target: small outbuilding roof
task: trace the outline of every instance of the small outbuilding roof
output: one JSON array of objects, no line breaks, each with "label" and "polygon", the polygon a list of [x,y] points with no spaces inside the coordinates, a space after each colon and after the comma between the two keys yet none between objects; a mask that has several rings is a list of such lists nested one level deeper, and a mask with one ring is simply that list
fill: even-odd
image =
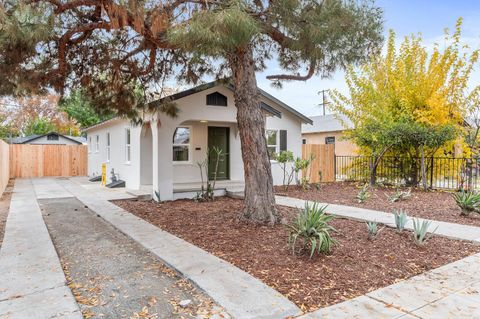
[{"label": "small outbuilding roof", "polygon": [[327,114],[329,115],[315,116],[310,117],[313,123],[312,125],[302,125],[302,133],[315,133],[328,132],[341,131],[352,128],[352,124],[350,120],[344,116],[337,114]]},{"label": "small outbuilding roof", "polygon": [[21,137],[17,137],[9,139],[8,140],[10,144],[28,144],[28,143],[48,135],[55,135],[59,136],[76,143],[78,144],[82,144],[86,143],[86,141],[85,137],[79,136],[73,136],[60,134],[56,132],[49,132],[49,133],[41,135],[36,134],[34,135],[25,136]]}]

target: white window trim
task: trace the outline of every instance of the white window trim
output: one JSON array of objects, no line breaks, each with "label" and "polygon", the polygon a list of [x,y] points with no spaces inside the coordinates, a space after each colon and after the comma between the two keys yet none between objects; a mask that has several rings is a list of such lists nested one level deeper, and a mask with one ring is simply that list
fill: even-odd
[{"label": "white window trim", "polygon": [[110,132],[107,132],[106,135],[106,162],[109,163],[111,158],[111,153],[110,155],[111,147],[111,137]]},{"label": "white window trim", "polygon": [[[125,132],[124,140],[125,144],[125,164],[130,165],[131,163],[131,136],[131,129],[130,127],[126,127],[124,132]],[[130,144],[127,144],[127,130],[129,132],[128,135],[129,133]],[[127,155],[128,153],[128,157]]]},{"label": "white window trim", "polygon": [[[271,145],[267,144],[267,151],[269,147],[271,147],[275,146],[275,153],[278,154],[280,149],[280,130],[278,129],[265,129],[265,133],[266,143],[268,143],[267,135],[267,131],[275,131],[276,133],[276,145]],[[277,162],[276,160],[272,159],[269,160],[272,162]]]},{"label": "white window trim", "polygon": [[91,153],[92,151],[92,137],[90,136],[88,136],[88,153]]},{"label": "white window trim", "polygon": [[100,136],[97,134],[95,137],[95,153],[99,153],[100,149]]},{"label": "white window trim", "polygon": [[172,160],[173,165],[192,165],[193,161],[192,160],[192,146],[193,134],[193,130],[192,126],[186,125],[181,125],[177,127],[176,126],[174,133],[175,134],[176,129],[179,128],[188,128],[190,133],[189,139],[189,143],[187,144],[174,144],[172,140],[172,156],[173,154],[173,147],[176,146],[188,146],[188,161],[176,161]]}]

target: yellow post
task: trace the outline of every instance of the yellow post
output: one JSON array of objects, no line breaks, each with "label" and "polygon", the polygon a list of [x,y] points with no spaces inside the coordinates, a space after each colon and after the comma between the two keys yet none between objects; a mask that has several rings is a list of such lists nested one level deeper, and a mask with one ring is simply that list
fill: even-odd
[{"label": "yellow post", "polygon": [[102,186],[105,186],[106,184],[106,163],[102,163],[102,178],[101,182]]}]

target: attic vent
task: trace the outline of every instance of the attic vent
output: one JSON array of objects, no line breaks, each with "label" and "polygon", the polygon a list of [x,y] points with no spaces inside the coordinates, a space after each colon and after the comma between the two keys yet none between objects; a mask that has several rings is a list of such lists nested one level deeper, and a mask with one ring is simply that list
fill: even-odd
[{"label": "attic vent", "polygon": [[206,103],[207,105],[218,106],[227,106],[227,97],[217,92],[213,93],[206,96]]},{"label": "attic vent", "polygon": [[55,134],[51,134],[47,135],[47,140],[52,141],[57,141],[59,140],[59,136]]}]

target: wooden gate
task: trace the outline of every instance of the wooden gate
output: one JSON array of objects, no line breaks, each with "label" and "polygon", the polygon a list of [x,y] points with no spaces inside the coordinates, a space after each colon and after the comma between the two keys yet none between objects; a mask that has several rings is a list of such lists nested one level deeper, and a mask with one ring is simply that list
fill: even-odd
[{"label": "wooden gate", "polygon": [[7,185],[9,180],[9,148],[8,144],[0,140],[0,196],[1,196]]},{"label": "wooden gate", "polygon": [[10,178],[54,176],[83,176],[87,175],[87,146],[81,145],[39,145],[17,144],[12,144],[10,147]]},{"label": "wooden gate", "polygon": [[305,178],[305,173],[309,179],[310,183],[327,182],[331,182],[335,181],[335,148],[333,144],[303,144],[302,147],[302,159],[310,159],[313,155],[313,160],[309,168],[306,172],[303,172]]}]

